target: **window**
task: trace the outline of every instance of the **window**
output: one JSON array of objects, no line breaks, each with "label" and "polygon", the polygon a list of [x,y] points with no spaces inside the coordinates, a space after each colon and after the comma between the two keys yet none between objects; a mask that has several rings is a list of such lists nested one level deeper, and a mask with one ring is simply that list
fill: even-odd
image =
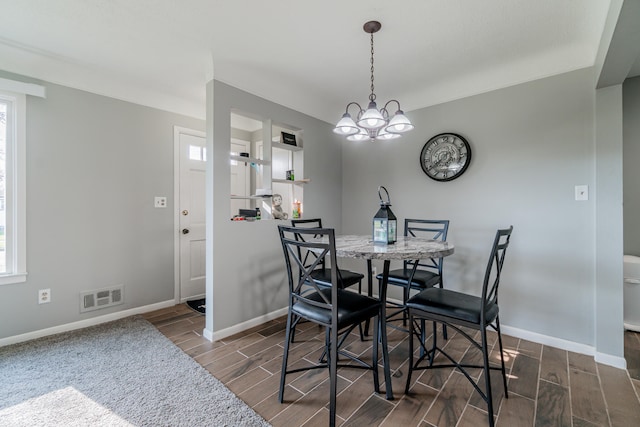
[{"label": "window", "polygon": [[25,220],[25,117],[25,94],[0,90],[0,285],[26,281],[25,237],[26,233]]}]

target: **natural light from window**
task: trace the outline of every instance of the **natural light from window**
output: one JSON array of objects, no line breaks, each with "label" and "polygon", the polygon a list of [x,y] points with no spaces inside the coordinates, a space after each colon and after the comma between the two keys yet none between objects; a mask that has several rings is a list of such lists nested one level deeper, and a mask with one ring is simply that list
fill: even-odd
[{"label": "natural light from window", "polygon": [[5,204],[6,160],[7,123],[7,116],[8,104],[4,101],[0,99],[0,273],[6,273],[5,229],[6,225]]}]

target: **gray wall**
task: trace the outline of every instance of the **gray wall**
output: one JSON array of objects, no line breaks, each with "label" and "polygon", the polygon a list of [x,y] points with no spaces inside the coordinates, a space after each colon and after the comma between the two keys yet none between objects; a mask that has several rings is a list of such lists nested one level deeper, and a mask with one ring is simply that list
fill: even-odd
[{"label": "gray wall", "polygon": [[[412,112],[408,115],[417,128],[404,137],[394,141],[343,145],[343,231],[347,233],[370,233],[371,220],[377,209],[377,185],[385,185],[390,192],[394,211],[401,220],[407,217],[451,219],[449,238],[456,246],[456,253],[445,260],[445,287],[477,293],[496,228],[514,225],[512,245],[507,256],[501,293],[501,321],[505,325],[594,347],[595,278],[594,273],[595,234],[595,165],[594,136],[595,94],[591,69],[584,69]],[[441,183],[428,179],[419,166],[419,152],[429,138],[441,132],[456,132],[467,138],[474,153],[468,171],[454,181]],[[574,185],[588,185],[591,193],[588,201],[574,201]]]},{"label": "gray wall", "polygon": [[640,168],[638,164],[640,160],[640,77],[625,80],[623,87],[623,129],[624,141],[623,145],[624,209],[624,254],[640,256],[640,186]]},{"label": "gray wall", "polygon": [[[124,310],[174,299],[173,219],[173,125],[204,130],[205,121],[190,118],[8,73],[0,72],[2,77],[42,84],[46,87],[46,99],[27,96],[27,282],[0,286],[0,338],[26,333]],[[119,284],[125,285],[125,304],[80,315],[79,292]],[[52,303],[37,305],[37,290],[51,288]],[[153,196],[168,196],[167,209],[154,209]]]},{"label": "gray wall", "polygon": [[209,152],[213,153],[212,160],[208,165],[213,182],[209,181],[208,193],[212,198],[212,217],[208,218],[209,236],[210,242],[207,271],[207,308],[206,330],[211,333],[251,320],[287,306],[287,288],[282,251],[277,232],[277,225],[286,222],[273,220],[250,222],[232,222],[230,210],[230,164],[229,159],[230,137],[230,112],[233,108],[261,119],[270,119],[276,122],[304,130],[304,175],[312,181],[304,186],[304,214],[306,218],[321,217],[325,226],[341,229],[341,197],[342,180],[341,143],[331,131],[332,125],[216,81],[208,83],[207,108],[207,119]]}]

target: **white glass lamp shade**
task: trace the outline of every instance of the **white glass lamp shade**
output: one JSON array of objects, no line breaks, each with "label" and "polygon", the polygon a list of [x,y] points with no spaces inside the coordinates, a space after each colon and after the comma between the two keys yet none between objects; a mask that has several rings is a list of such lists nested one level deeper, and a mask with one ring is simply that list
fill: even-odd
[{"label": "white glass lamp shade", "polygon": [[384,129],[381,129],[375,139],[378,140],[390,140],[399,138],[402,136],[398,133],[392,133],[388,132]]},{"label": "white glass lamp shade", "polygon": [[404,114],[401,110],[398,110],[394,116],[393,116],[388,125],[385,129],[388,132],[399,134],[397,133],[403,133],[412,130],[414,127],[409,120]]},{"label": "white glass lamp shade", "polygon": [[370,139],[370,137],[367,131],[363,129],[359,129],[358,133],[347,136],[346,139],[350,141],[363,141],[369,139]]},{"label": "white glass lamp shade", "polygon": [[333,131],[335,133],[343,136],[347,136],[357,134],[360,130],[354,121],[351,117],[349,113],[345,113],[337,124]]},{"label": "white glass lamp shade", "polygon": [[372,101],[369,105],[367,109],[362,115],[357,122],[358,126],[366,129],[375,130],[381,129],[387,123],[383,116],[377,108],[376,103]]}]

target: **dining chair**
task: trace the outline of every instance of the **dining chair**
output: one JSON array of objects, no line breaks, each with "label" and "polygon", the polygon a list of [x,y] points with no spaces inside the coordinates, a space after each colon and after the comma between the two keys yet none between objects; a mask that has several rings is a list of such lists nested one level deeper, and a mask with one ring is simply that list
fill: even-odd
[{"label": "dining chair", "polygon": [[[477,296],[437,287],[427,288],[409,299],[406,304],[409,317],[410,338],[409,343],[409,369],[404,393],[409,393],[412,373],[417,370],[454,367],[461,371],[487,404],[489,425],[494,427],[493,400],[490,370],[500,370],[502,374],[505,398],[508,398],[507,383],[499,318],[498,289],[505,256],[513,229],[513,225],[508,228],[497,230],[483,280],[481,296]],[[483,365],[466,364],[468,355],[458,361],[437,344],[436,323],[441,323],[455,330],[482,353]],[[489,360],[490,349],[487,340],[487,327],[496,331],[499,345],[501,366],[490,365]],[[483,369],[485,392],[480,388],[479,384],[466,369],[470,368]],[[430,348],[427,348],[424,331],[417,330],[425,327],[425,320],[434,324]],[[413,363],[414,351],[413,341],[417,336],[423,354]],[[466,331],[466,327],[480,332],[480,343]],[[442,354],[446,360],[441,363],[434,363],[437,353]],[[421,321],[419,327],[417,320]],[[426,360],[426,364],[420,365]]]},{"label": "dining chair", "polygon": [[[358,284],[358,293],[362,293],[362,284],[363,274],[344,269],[337,268],[339,288],[346,288]],[[331,284],[331,268],[326,263],[323,258],[318,265],[318,267],[313,270],[311,274],[315,281],[321,285],[329,287]],[[311,219],[297,219],[291,220],[292,227],[303,228],[322,228],[322,220],[319,218]],[[305,265],[309,265],[317,259],[317,254],[312,251],[305,251],[298,247],[299,252],[299,257],[304,260]],[[359,328],[361,340],[365,342],[365,333],[362,324]],[[303,240],[305,239],[301,234],[296,237]],[[294,329],[292,341],[295,337],[295,331]],[[324,353],[321,357],[322,359],[325,355]]]},{"label": "dining chair", "polygon": [[[443,258],[429,258],[420,260],[407,260],[403,262],[403,268],[391,270],[388,275],[388,285],[398,286],[402,288],[403,293],[402,300],[402,304],[396,304],[388,301],[388,305],[395,305],[399,309],[389,313],[386,318],[390,319],[402,313],[402,318],[403,326],[406,326],[407,322],[406,303],[409,298],[411,290],[421,290],[435,286],[443,287],[443,280],[442,276],[443,266]],[[449,220],[404,219],[404,236],[421,237],[435,240],[446,241],[449,224]],[[375,276],[379,281],[383,279],[382,273]],[[446,335],[446,329],[444,333]]]},{"label": "dining chair", "polygon": [[[341,367],[368,369],[373,370],[374,390],[380,392],[378,373],[378,339],[372,340],[372,356],[370,364],[351,354],[339,349],[356,326],[375,317],[374,336],[378,335],[382,304],[380,300],[343,289],[339,285],[338,269],[334,268],[329,269],[330,282],[328,288],[325,282],[319,282],[312,274],[325,258],[331,265],[336,266],[335,231],[329,228],[301,228],[290,226],[278,225],[279,234],[283,250],[288,278],[289,296],[288,309],[281,377],[278,397],[279,403],[283,402],[286,376],[292,373],[316,369],[329,368],[330,400],[330,425],[335,426],[336,418],[337,370]],[[326,359],[294,369],[288,369],[289,350],[292,339],[292,333],[298,322],[303,319],[315,323],[326,328]],[[317,254],[316,260],[309,264],[299,254],[311,251]],[[340,364],[339,355],[356,363]]]},{"label": "dining chair", "polygon": [[[364,275],[360,273],[338,268],[338,282],[340,288],[346,288],[358,284],[358,293],[362,293],[362,282]],[[330,286],[331,280],[331,269],[327,267],[324,259],[321,260],[317,268],[313,270],[311,275],[317,283],[322,284],[326,286]],[[322,220],[319,218],[311,219],[297,219],[291,220],[292,227],[303,228],[322,228]],[[315,262],[317,255],[312,251],[307,251],[298,255],[305,261],[305,265]],[[299,238],[303,238],[301,235]]]}]

